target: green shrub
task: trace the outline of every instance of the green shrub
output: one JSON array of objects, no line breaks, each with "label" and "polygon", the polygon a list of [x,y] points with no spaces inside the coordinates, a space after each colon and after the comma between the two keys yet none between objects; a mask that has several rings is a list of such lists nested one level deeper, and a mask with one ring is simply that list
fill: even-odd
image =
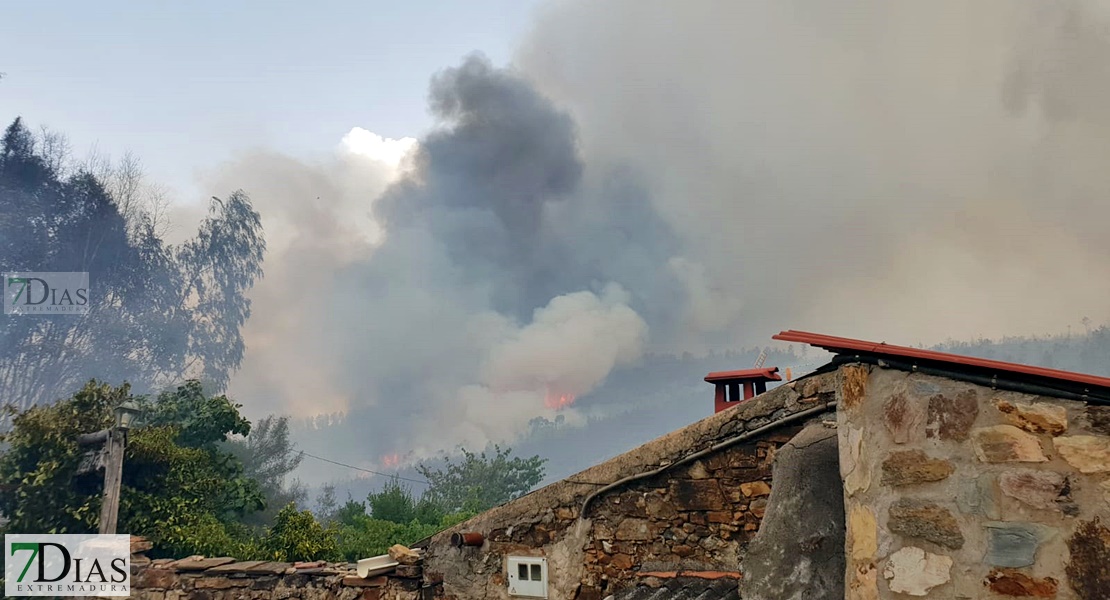
[{"label": "green shrub", "polygon": [[396,523],[363,515],[354,519],[339,528],[339,553],[345,561],[354,561],[387,553],[389,547],[396,544],[409,546],[471,517],[467,512],[444,516],[437,524],[422,523],[415,519],[408,523]]},{"label": "green shrub", "polygon": [[260,545],[268,560],[283,561],[314,560],[337,560],[339,556],[337,541],[337,531],[334,527],[321,525],[309,510],[298,511],[294,504],[290,503],[277,514],[274,525],[267,532]]}]

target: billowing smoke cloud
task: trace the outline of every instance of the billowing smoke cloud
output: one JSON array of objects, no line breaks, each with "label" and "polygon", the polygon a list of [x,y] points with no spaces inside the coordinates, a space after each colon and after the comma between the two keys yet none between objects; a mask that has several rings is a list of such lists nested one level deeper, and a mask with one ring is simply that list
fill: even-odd
[{"label": "billowing smoke cloud", "polygon": [[1110,53],[1109,16],[1094,1],[1050,4],[1028,0],[821,3],[816,1],[668,3],[622,0],[560,3],[544,13],[511,68],[500,69],[475,56],[433,78],[429,105],[439,124],[398,167],[398,153],[413,146],[368,138],[388,152],[349,152],[316,165],[256,152],[213,176],[214,189],[249,188],[264,216],[272,248],[248,330],[248,361],[231,390],[253,410],[309,414],[340,410],[362,430],[332,444],[361,450],[369,460],[388,452],[426,454],[439,448],[513,438],[535,416],[550,415],[545,395],[588,393],[614,368],[634,363],[643,351],[697,352],[763,342],[782,327],[907,342],[1059,331],[1083,317],[1110,320],[1110,254],[1107,152],[1110,141],[1110,81],[1102,57]]},{"label": "billowing smoke cloud", "polygon": [[[649,329],[629,287],[655,278],[652,244],[667,245],[666,230],[628,176],[615,173],[602,182],[602,195],[591,198],[578,151],[575,124],[520,76],[476,56],[434,78],[430,104],[441,126],[416,145],[382,139],[365,130],[349,133],[336,157],[314,165],[262,151],[250,154],[208,176],[215,189],[233,182],[251,190],[271,242],[265,278],[253,291],[254,313],[246,331],[251,352],[230,391],[251,410],[311,414],[341,412],[358,427],[343,429],[353,439],[327,441],[359,449],[369,463],[396,452],[417,458],[462,444],[472,447],[515,438],[538,416],[552,417],[558,408],[571,423],[578,417],[573,406],[552,405],[550,397],[569,400],[593,389],[617,366],[633,364],[646,348]],[[655,228],[659,239],[636,239]],[[629,226],[622,237],[602,238]],[[597,236],[592,242],[580,243],[581,235]]]},{"label": "billowing smoke cloud", "polygon": [[579,126],[583,155],[590,169],[612,164],[632,165],[643,176],[654,206],[682,242],[682,252],[709,287],[688,286],[690,324],[727,332],[725,339],[689,328],[682,346],[761,341],[784,326],[924,343],[955,337],[1056,332],[1086,315],[1099,322],[1110,318],[1110,239],[1104,233],[1110,214],[1110,171],[1105,168],[1110,120],[1110,77],[1102,57],[1110,51],[1108,10],[1099,2],[984,1],[892,2],[857,0],[833,5],[817,1],[664,3],[628,1],[560,3],[546,14],[523,49],[518,65],[544,93],[571,112]]},{"label": "billowing smoke cloud", "polygon": [[[336,349],[330,334],[338,318],[354,318],[334,314],[329,299],[344,271],[366,260],[380,243],[382,231],[371,218],[368,198],[379,196],[398,173],[396,162],[369,159],[357,151],[363,147],[344,144],[333,159],[313,164],[270,152],[252,152],[207,175],[205,184],[215,190],[227,185],[249,189],[262,218],[269,246],[264,268],[266,276],[251,290],[252,314],[244,333],[249,349],[242,370],[233,378],[232,388],[251,409],[313,414],[340,412],[348,408],[348,398],[334,383],[343,376],[335,359]],[[182,213],[177,220],[188,219]]]},{"label": "billowing smoke cloud", "polygon": [[[629,298],[620,287],[612,283],[599,295],[589,292],[578,292],[556,297],[546,306],[536,310],[532,322],[520,328],[507,318],[490,315],[479,319],[483,337],[487,337],[486,358],[480,368],[479,383],[466,386],[437,406],[439,415],[436,421],[422,423],[418,440],[435,440],[444,435],[468,442],[511,440],[521,433],[521,427],[548,409],[560,408],[558,403],[552,405],[551,398],[570,399],[594,389],[615,367],[630,364],[639,357],[647,331],[645,322],[627,305]],[[433,443],[422,441],[415,446],[417,455],[440,449]]]}]

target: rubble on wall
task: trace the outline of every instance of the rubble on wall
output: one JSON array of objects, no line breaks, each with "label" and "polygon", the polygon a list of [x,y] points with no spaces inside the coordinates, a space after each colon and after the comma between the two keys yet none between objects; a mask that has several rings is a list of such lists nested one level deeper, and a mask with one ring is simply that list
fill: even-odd
[{"label": "rubble on wall", "polygon": [[359,577],[354,565],[345,563],[308,562],[240,561],[230,557],[211,557],[195,556],[182,559],[148,559],[140,552],[151,549],[148,542],[137,551],[133,540],[131,598],[143,600],[283,600],[291,598],[306,600],[418,600],[422,586],[423,572],[421,565],[399,565],[390,573],[368,578]]}]

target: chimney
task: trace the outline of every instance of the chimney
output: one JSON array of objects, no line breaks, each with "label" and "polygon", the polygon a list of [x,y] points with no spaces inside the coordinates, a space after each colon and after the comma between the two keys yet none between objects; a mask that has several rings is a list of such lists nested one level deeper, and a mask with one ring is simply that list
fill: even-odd
[{"label": "chimney", "polygon": [[[705,381],[715,385],[714,404],[716,413],[737,405],[742,401],[750,399],[757,395],[765,392],[767,381],[781,381],[777,367],[751,369],[730,371],[712,372],[705,377]],[[743,389],[742,399],[739,392]]]}]

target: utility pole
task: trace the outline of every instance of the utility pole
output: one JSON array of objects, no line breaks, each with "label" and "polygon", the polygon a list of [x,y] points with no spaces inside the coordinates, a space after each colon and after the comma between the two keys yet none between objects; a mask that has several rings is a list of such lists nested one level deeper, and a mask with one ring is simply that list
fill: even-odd
[{"label": "utility pole", "polygon": [[126,431],[117,428],[109,432],[106,447],[106,454],[105,473],[102,506],[99,521],[99,534],[116,534],[123,463],[126,438]]}]

